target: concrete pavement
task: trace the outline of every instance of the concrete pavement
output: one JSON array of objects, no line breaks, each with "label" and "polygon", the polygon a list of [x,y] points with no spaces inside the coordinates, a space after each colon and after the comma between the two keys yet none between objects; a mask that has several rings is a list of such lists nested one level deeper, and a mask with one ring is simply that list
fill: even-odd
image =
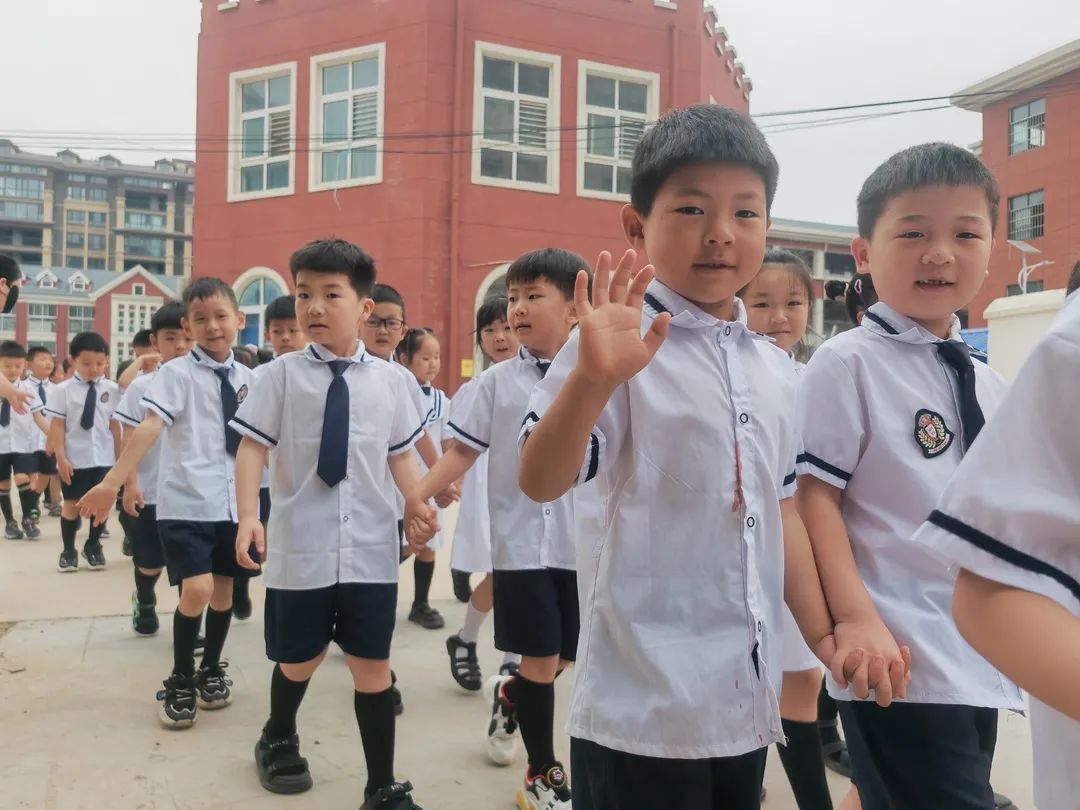
[{"label": "concrete pavement", "polygon": [[[37,542],[0,540],[0,807],[54,810],[127,810],[188,809],[356,808],[360,805],[364,780],[363,756],[353,715],[351,682],[342,657],[335,649],[314,679],[300,714],[300,735],[317,786],[297,797],[276,797],[261,790],[251,753],[268,710],[268,686],[272,665],[265,658],[262,641],[262,585],[254,580],[255,618],[233,626],[226,649],[234,685],[234,705],[219,712],[201,712],[193,730],[167,731],[158,725],[154,695],[171,666],[170,612],[175,608],[175,593],[158,584],[163,631],[153,639],[135,638],[130,627],[131,562],[120,555],[120,527],[112,519],[113,538],[105,541],[108,570],[62,575],[54,570],[60,547],[58,519],[42,518],[43,539]],[[443,640],[460,625],[464,607],[452,599],[447,549],[440,554],[432,596],[447,620],[446,631],[426,631],[406,621],[412,590],[410,563],[405,565],[392,659],[407,706],[397,730],[397,773],[415,784],[415,799],[427,810],[509,810],[525,765],[523,753],[517,766],[503,770],[486,764],[482,744],[489,710],[480,696],[462,691],[451,679]],[[1033,807],[1028,726],[1026,718],[1002,716],[994,785],[1027,810]],[[766,780],[768,810],[787,810],[795,806],[776,752],[771,753]],[[568,761],[568,743],[562,729],[572,679],[563,677],[557,685],[557,752]],[[500,657],[491,644],[489,622],[479,648],[485,673],[495,673]],[[830,785],[838,802],[846,790],[845,781],[830,773]]]}]

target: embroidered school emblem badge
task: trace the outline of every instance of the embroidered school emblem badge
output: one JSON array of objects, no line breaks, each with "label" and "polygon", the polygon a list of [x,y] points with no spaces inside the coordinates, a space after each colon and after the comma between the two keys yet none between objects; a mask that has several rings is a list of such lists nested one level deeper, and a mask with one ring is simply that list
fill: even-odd
[{"label": "embroidered school emblem badge", "polygon": [[915,422],[914,437],[926,458],[934,458],[945,452],[951,444],[955,435],[946,425],[942,416],[935,412],[925,409],[921,409],[916,413]]},{"label": "embroidered school emblem badge", "polygon": [[237,392],[237,400],[238,404],[243,403],[246,398],[248,394],[248,387],[245,383]]},{"label": "embroidered school emblem badge", "polygon": [[103,404],[104,403],[108,402],[109,398],[109,392],[106,391],[101,394],[100,400]]}]

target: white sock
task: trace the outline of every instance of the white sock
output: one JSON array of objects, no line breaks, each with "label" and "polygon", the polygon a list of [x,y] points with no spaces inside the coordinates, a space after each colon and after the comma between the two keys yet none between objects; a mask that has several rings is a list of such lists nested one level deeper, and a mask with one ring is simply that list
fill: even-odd
[{"label": "white sock", "polygon": [[504,656],[501,666],[505,666],[511,664],[520,665],[521,661],[521,656],[514,653],[506,652]]},{"label": "white sock", "polygon": [[467,604],[463,627],[459,633],[459,637],[466,643],[476,643],[483,624],[490,613],[478,611],[471,602]]}]

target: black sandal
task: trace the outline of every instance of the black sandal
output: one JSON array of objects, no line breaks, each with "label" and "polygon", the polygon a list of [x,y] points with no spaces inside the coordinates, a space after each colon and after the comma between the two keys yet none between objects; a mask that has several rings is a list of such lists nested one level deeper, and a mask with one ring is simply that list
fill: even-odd
[{"label": "black sandal", "polygon": [[268,791],[279,794],[298,794],[311,789],[313,783],[307,760],[299,754],[299,736],[294,734],[287,738],[275,740],[268,740],[265,730],[255,747],[254,754],[261,784]]},{"label": "black sandal", "polygon": [[[476,643],[466,643],[456,634],[447,639],[446,646],[450,659],[451,675],[460,687],[468,691],[480,691],[482,687],[482,676],[476,652]],[[458,655],[460,650],[465,650],[465,656]]]}]

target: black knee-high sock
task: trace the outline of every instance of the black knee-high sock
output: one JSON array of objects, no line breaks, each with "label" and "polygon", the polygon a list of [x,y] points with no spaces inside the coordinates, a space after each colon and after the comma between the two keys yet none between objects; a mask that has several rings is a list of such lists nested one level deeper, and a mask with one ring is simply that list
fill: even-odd
[{"label": "black knee-high sock", "polygon": [[354,692],[354,709],[362,740],[368,775],[365,796],[369,796],[376,791],[394,782],[394,761],[395,727],[394,704],[392,689],[377,693]]},{"label": "black knee-high sock", "polygon": [[205,622],[206,629],[205,633],[206,638],[202,661],[203,667],[216,665],[219,663],[232,618],[231,608],[224,611],[218,611],[208,606]]},{"label": "black knee-high sock", "polygon": [[0,512],[2,512],[5,521],[9,522],[13,520],[13,514],[10,493],[10,489],[6,490],[0,491]]},{"label": "black knee-high sock", "polygon": [[29,483],[18,487],[21,509],[23,518],[27,519],[31,518],[33,513],[37,511],[38,499],[38,494],[34,491]]},{"label": "black knee-high sock", "polygon": [[506,685],[505,691],[513,706],[527,753],[531,776],[552,765],[556,760],[553,743],[555,695],[554,684],[537,683],[518,675]]},{"label": "black knee-high sock", "polygon": [[236,605],[238,600],[248,596],[250,579],[247,577],[235,577],[233,583],[233,604]]},{"label": "black knee-high sock", "polygon": [[77,517],[72,519],[61,517],[61,529],[62,539],[65,551],[73,551],[75,548],[75,540],[81,524],[81,519]]},{"label": "black knee-high sock", "polygon": [[145,606],[154,605],[156,604],[155,586],[160,576],[160,572],[151,575],[145,574],[136,566],[133,569],[138,603]]},{"label": "black knee-high sock", "polygon": [[194,676],[194,654],[195,644],[201,620],[201,615],[190,617],[182,614],[178,608],[174,614],[173,634],[174,654],[174,674],[189,676]]},{"label": "black knee-high sock", "polygon": [[296,720],[299,709],[311,680],[299,681],[290,680],[282,671],[280,665],[276,665],[272,673],[270,696],[270,715],[265,727],[267,737],[272,740],[286,738],[296,733]]},{"label": "black knee-high sock", "polygon": [[101,543],[101,536],[105,527],[104,524],[96,525],[91,521],[88,538],[84,548],[87,547],[100,547]]},{"label": "black knee-high sock", "polygon": [[789,742],[786,746],[778,744],[779,754],[793,792],[799,810],[832,810],[833,806],[827,783],[821,741],[816,722],[800,722],[783,719],[781,724]]},{"label": "black knee-high sock", "polygon": [[435,569],[435,561],[427,562],[416,559],[414,563],[414,576],[415,586],[414,605],[419,604],[426,604],[429,600],[430,589]]},{"label": "black knee-high sock", "polygon": [[838,720],[838,708],[835,700],[829,695],[824,677],[818,699],[818,723],[820,735],[823,743],[827,744],[836,742],[840,739],[837,726]]}]

